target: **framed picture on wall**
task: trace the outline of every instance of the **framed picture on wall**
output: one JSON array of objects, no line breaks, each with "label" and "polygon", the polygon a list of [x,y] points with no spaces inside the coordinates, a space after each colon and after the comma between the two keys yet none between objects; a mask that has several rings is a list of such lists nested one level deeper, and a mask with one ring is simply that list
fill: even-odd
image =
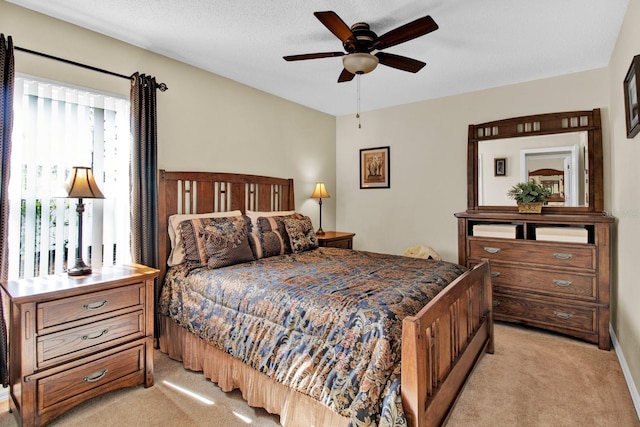
[{"label": "framed picture on wall", "polygon": [[627,138],[633,138],[640,130],[640,121],[638,103],[638,97],[640,90],[640,55],[636,55],[633,59],[629,69],[625,77],[624,82],[625,112],[627,131]]},{"label": "framed picture on wall", "polygon": [[369,148],[360,150],[360,189],[383,188],[390,188],[390,147],[385,147]]},{"label": "framed picture on wall", "polygon": [[506,158],[495,158],[494,161],[494,176],[506,176]]}]

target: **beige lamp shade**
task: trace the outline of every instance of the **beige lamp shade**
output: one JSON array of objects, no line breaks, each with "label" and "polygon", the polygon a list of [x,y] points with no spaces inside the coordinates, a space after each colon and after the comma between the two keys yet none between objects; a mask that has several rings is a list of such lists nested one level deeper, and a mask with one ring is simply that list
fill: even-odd
[{"label": "beige lamp shade", "polygon": [[81,167],[77,166],[72,168],[68,179],[65,184],[65,189],[69,198],[105,198],[98,186],[95,180],[92,169],[89,167]]},{"label": "beige lamp shade", "polygon": [[326,189],[324,182],[317,182],[315,186],[314,190],[311,196],[309,197],[314,198],[330,198],[330,196]]}]

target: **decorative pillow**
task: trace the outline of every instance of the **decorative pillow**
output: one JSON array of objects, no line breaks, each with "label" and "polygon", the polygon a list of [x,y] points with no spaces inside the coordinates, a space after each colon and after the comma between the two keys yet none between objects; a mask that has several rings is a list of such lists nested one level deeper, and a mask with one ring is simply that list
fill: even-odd
[{"label": "decorative pillow", "polygon": [[285,224],[283,223],[284,218],[292,217],[291,216],[281,216],[259,217],[257,221],[261,241],[265,244],[274,245],[278,242],[281,242],[282,247],[277,250],[278,254],[291,253],[291,248]]},{"label": "decorative pillow", "polygon": [[[233,217],[194,218],[180,222],[180,228],[185,256],[185,261],[194,266],[201,266],[208,265],[210,257],[224,258],[219,264],[223,264],[232,258],[242,259],[246,261],[254,259],[247,240],[247,226],[243,217],[240,215]],[[240,246],[239,253],[227,254],[224,250],[225,246],[230,251]],[[245,249],[249,249],[250,259],[245,259],[247,255]],[[220,266],[215,259],[211,264]],[[241,247],[244,243],[245,248]]]},{"label": "decorative pillow", "polygon": [[237,210],[236,211],[207,213],[199,214],[177,214],[169,216],[168,225],[168,229],[171,245],[171,251],[166,264],[170,267],[176,265],[183,263],[185,260],[184,246],[182,242],[182,237],[180,229],[180,223],[185,220],[196,218],[231,217],[241,215],[241,211]]},{"label": "decorative pillow", "polygon": [[269,231],[264,233],[254,233],[256,232],[249,233],[248,239],[255,258],[258,259],[285,254],[285,243],[282,236],[279,232]]},{"label": "decorative pillow", "polygon": [[247,210],[246,215],[250,218],[251,222],[251,227],[252,225],[251,231],[258,233],[260,232],[258,226],[258,218],[262,217],[283,216],[287,216],[292,215],[296,212],[294,210],[288,211],[255,211]]},{"label": "decorative pillow", "polygon": [[233,218],[214,218],[209,220],[209,222],[200,228],[199,234],[204,240],[204,245],[208,258],[207,264],[209,268],[217,268],[240,263],[252,261],[255,259],[247,237],[247,225],[245,219],[241,216]]},{"label": "decorative pillow", "polygon": [[298,253],[318,247],[318,241],[310,218],[303,215],[297,216],[287,217],[283,219],[289,239],[291,248],[293,253]]}]

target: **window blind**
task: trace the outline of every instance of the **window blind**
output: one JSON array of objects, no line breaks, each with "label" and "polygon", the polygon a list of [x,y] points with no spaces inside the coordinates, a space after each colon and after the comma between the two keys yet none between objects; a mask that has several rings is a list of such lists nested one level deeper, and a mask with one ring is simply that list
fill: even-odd
[{"label": "window blind", "polygon": [[66,198],[64,184],[72,166],[89,166],[93,168],[96,180],[106,199],[83,199],[85,210],[83,218],[83,259],[94,268],[130,261],[129,170],[131,137],[129,127],[129,100],[120,97],[67,86],[59,83],[17,76],[14,97],[14,123],[11,159],[9,238],[9,274],[11,279],[63,273],[74,264],[77,241],[77,199]]}]

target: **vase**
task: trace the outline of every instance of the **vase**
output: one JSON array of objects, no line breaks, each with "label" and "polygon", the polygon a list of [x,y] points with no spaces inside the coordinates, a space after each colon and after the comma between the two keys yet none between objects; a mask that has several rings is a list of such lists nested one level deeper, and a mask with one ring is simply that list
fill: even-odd
[{"label": "vase", "polygon": [[517,202],[518,208],[518,212],[521,213],[525,213],[540,214],[542,211],[543,202],[531,202],[527,203],[521,202]]}]

